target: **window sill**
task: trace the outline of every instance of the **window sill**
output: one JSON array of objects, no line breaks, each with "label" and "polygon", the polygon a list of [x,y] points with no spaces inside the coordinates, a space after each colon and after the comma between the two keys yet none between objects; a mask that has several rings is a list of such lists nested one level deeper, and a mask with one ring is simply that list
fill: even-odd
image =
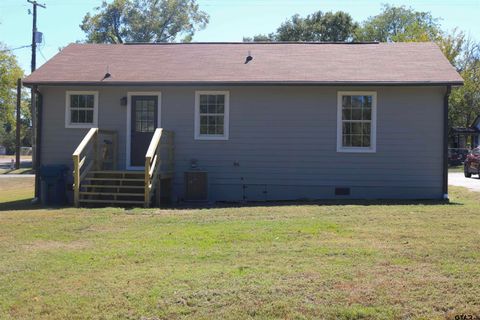
[{"label": "window sill", "polygon": [[337,150],[338,153],[376,153],[376,148],[368,148],[350,147],[351,148],[345,147],[338,147]]},{"label": "window sill", "polygon": [[70,129],[85,129],[96,128],[97,126],[97,124],[93,123],[95,124],[67,124],[66,123],[65,128]]},{"label": "window sill", "polygon": [[213,141],[217,140],[220,141],[224,141],[229,140],[228,136],[212,136],[198,135],[193,139],[198,140],[207,140]]}]

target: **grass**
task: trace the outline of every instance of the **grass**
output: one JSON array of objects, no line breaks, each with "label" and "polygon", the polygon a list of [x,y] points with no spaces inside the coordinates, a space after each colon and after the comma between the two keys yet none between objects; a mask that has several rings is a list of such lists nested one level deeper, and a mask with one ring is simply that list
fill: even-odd
[{"label": "grass", "polygon": [[210,319],[214,318],[233,319],[312,319],[454,319],[457,314],[480,315],[480,194],[452,187],[452,203],[421,202],[336,204],[270,205],[233,208],[159,210],[155,209],[87,209],[57,208],[43,209],[29,205],[32,180],[24,178],[0,179],[0,245],[0,319]]},{"label": "grass", "polygon": [[463,165],[458,165],[460,166],[449,166],[448,171],[451,172],[463,172],[464,170],[464,169]]}]

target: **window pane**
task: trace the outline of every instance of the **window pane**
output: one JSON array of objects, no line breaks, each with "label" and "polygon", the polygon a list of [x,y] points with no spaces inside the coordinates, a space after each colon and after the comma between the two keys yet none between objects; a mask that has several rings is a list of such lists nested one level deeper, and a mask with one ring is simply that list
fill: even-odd
[{"label": "window pane", "polygon": [[208,119],[208,123],[209,127],[211,125],[215,125],[216,123],[216,117],[214,116],[209,116]]},{"label": "window pane", "polygon": [[352,108],[351,120],[361,120],[362,118],[362,109],[358,108]]},{"label": "window pane", "polygon": [[86,123],[86,111],[84,110],[80,110],[78,111],[79,113],[79,117],[78,122],[81,123]]},{"label": "window pane", "polygon": [[362,123],[351,123],[351,133],[354,134],[362,134]]},{"label": "window pane", "polygon": [[224,117],[222,116],[216,116],[216,124],[219,125],[223,125],[224,123]]},{"label": "window pane", "polygon": [[351,134],[351,123],[347,122],[344,122],[343,124],[343,128],[342,130],[343,134]]},{"label": "window pane", "polygon": [[362,107],[363,103],[363,96],[353,96],[351,97],[352,101],[352,107],[354,108],[358,108]]},{"label": "window pane", "polygon": [[208,111],[206,112],[211,113],[216,113],[216,105],[214,104],[209,104],[208,107]]},{"label": "window pane", "polygon": [[85,108],[86,104],[86,96],[84,95],[79,95],[78,98],[79,96],[79,100],[78,104],[80,108]]},{"label": "window pane", "polygon": [[364,108],[371,108],[372,106],[372,101],[373,97],[371,96],[364,96]]},{"label": "window pane", "polygon": [[351,135],[344,135],[343,140],[343,146],[346,147],[350,147],[351,145]]},{"label": "window pane", "polygon": [[225,97],[224,95],[217,95],[217,104],[222,105],[224,105]]},{"label": "window pane", "polygon": [[70,104],[71,108],[78,108],[79,106],[78,102],[79,96],[77,95],[71,95],[70,98]]},{"label": "window pane", "polygon": [[200,116],[200,124],[202,125],[206,125],[208,124],[208,120],[207,116]]},{"label": "window pane", "polygon": [[78,115],[78,110],[72,110],[71,113],[71,123],[78,123],[79,113]]},{"label": "window pane", "polygon": [[85,111],[86,113],[86,123],[93,123],[93,110],[89,110]]},{"label": "window pane", "polygon": [[208,104],[211,105],[215,105],[216,103],[216,95],[208,95]]},{"label": "window pane", "polygon": [[216,134],[215,130],[215,126],[209,125],[208,128],[208,134]]},{"label": "window pane", "polygon": [[342,119],[345,120],[351,120],[351,108],[344,108],[342,111]]},{"label": "window pane", "polygon": [[217,125],[216,129],[217,127],[216,133],[220,135],[223,135],[224,131],[224,126],[222,125]]},{"label": "window pane", "polygon": [[200,130],[200,134],[207,134],[208,132],[208,126],[204,125],[201,125]]},{"label": "window pane", "polygon": [[343,96],[342,99],[342,106],[345,108],[350,108],[351,106],[351,96]]},{"label": "window pane", "polygon": [[370,136],[368,135],[364,135],[363,138],[363,142],[362,146],[365,147],[370,147]]},{"label": "window pane", "polygon": [[361,132],[365,135],[366,135],[370,136],[371,128],[371,124],[369,123],[363,123],[363,132]]},{"label": "window pane", "polygon": [[361,147],[362,145],[362,135],[352,135],[351,145],[354,147]]},{"label": "window pane", "polygon": [[371,120],[371,108],[364,108],[363,111],[363,120]]},{"label": "window pane", "polygon": [[206,105],[208,101],[208,96],[206,95],[200,95],[200,104],[202,105]]},{"label": "window pane", "polygon": [[85,98],[86,96],[85,100],[86,98],[86,103],[85,107],[94,109],[94,95],[86,95]]},{"label": "window pane", "polygon": [[206,104],[201,104],[200,107],[200,113],[206,113],[208,112],[208,108]]}]

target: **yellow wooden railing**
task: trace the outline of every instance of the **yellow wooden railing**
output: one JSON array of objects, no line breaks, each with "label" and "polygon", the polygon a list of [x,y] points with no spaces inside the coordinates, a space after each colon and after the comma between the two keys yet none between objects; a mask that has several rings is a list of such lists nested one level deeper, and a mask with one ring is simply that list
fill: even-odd
[{"label": "yellow wooden railing", "polygon": [[144,207],[149,207],[151,202],[152,197],[156,191],[160,188],[160,180],[164,178],[171,178],[174,170],[174,145],[173,141],[174,137],[174,133],[160,128],[156,128],[145,157],[145,167],[144,171],[145,179]]},{"label": "yellow wooden railing", "polygon": [[[74,183],[73,187],[74,191],[74,204],[77,208],[79,204],[80,188],[81,181],[83,180],[90,170],[101,170],[103,164],[108,161],[112,169],[116,169],[117,153],[116,149],[117,141],[117,132],[108,130],[100,130],[97,128],[91,128],[85,136],[72,155],[73,163],[73,169]],[[110,160],[105,159],[106,150],[99,150],[98,144],[99,136],[103,134],[111,136],[112,151],[113,153]]]}]

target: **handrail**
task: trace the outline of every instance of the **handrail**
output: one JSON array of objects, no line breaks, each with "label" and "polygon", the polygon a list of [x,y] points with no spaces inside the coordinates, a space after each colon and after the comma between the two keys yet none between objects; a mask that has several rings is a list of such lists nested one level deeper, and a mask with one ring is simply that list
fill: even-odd
[{"label": "handrail", "polygon": [[[157,128],[154,133],[145,156],[145,161],[144,176],[145,181],[144,204],[145,208],[150,206],[151,198],[157,186],[159,175],[162,175],[162,165],[166,162],[169,166],[169,174],[173,169],[173,132],[168,131],[161,128]],[[168,145],[168,155],[165,162],[161,151],[161,150],[162,145]],[[161,141],[165,140],[166,144]]]},{"label": "handrail", "polygon": [[[74,204],[77,208],[79,204],[80,184],[81,180],[92,166],[96,164],[96,142],[99,129],[97,128],[91,128],[82,140],[74,152],[72,156],[74,167],[73,171],[74,179]],[[81,172],[82,167],[86,164],[87,156],[86,154],[80,161],[80,156],[92,140],[94,143],[93,149],[94,155],[93,163],[88,163],[86,171],[85,169],[83,175]]]},{"label": "handrail", "polygon": [[117,153],[116,149],[117,139],[117,131],[111,130],[105,130],[97,128],[91,128],[84,137],[72,155],[73,162],[74,190],[74,206],[79,207],[80,187],[81,181],[85,178],[91,169],[99,170],[104,160],[99,154],[98,141],[100,135],[103,134],[112,136],[113,151],[112,168],[116,169],[116,161]]}]

